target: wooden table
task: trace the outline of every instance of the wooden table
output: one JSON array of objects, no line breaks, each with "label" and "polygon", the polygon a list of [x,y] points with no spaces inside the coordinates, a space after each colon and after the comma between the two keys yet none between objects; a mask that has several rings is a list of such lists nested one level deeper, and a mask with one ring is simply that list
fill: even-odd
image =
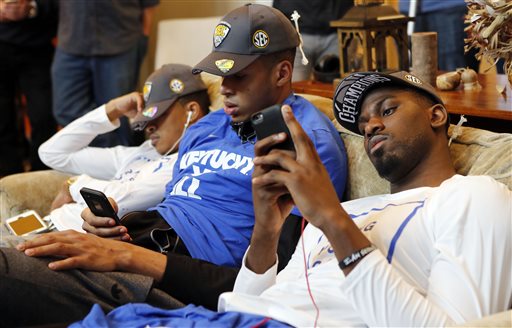
[{"label": "wooden table", "polygon": [[[451,91],[438,91],[438,93],[445,104],[448,111],[451,115],[451,122],[455,124],[458,120],[459,116],[463,114],[469,119],[466,125],[490,130],[498,132],[512,132],[512,92],[511,87],[505,75],[499,74],[479,74],[478,79],[483,89],[476,91],[464,91],[462,85],[455,90]],[[334,93],[334,85],[313,81],[300,81],[293,83],[293,88],[296,93],[302,93],[313,94],[325,97],[332,98]],[[506,94],[500,94],[496,88],[497,84],[506,86]]]}]

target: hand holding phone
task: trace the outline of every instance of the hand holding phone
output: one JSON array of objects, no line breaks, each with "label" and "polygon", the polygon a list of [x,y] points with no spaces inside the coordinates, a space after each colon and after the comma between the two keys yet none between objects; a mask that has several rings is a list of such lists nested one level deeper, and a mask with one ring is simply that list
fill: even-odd
[{"label": "hand holding phone", "polygon": [[286,132],[287,138],[283,142],[276,145],[272,148],[277,148],[287,150],[295,150],[292,138],[289,130],[285,122],[281,112],[281,104],[276,104],[265,109],[252,115],[251,119],[251,123],[256,133],[257,139],[260,140],[271,135],[276,134],[282,132]]},{"label": "hand holding phone", "polygon": [[116,212],[103,192],[85,187],[84,187],[79,190],[86,203],[93,214],[100,217],[109,217],[114,219],[117,225],[121,225],[121,222]]}]

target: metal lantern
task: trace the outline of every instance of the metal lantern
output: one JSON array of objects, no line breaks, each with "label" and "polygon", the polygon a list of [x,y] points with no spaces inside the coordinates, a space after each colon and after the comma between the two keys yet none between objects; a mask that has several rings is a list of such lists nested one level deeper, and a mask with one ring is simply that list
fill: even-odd
[{"label": "metal lantern", "polygon": [[[398,69],[403,70],[409,70],[407,24],[410,18],[400,14],[391,6],[383,5],[382,1],[368,0],[356,0],[355,5],[339,20],[330,22],[330,26],[337,28],[340,59],[340,73],[342,77],[356,71],[375,71],[384,72]],[[391,37],[394,41],[398,62],[398,67],[390,67],[390,62],[387,57],[387,37]]]}]

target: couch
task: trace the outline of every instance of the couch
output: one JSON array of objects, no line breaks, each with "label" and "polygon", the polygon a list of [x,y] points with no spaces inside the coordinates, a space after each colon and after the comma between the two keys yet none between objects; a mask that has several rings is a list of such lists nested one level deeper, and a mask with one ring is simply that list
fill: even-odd
[{"label": "couch", "polygon": [[[464,175],[489,175],[512,189],[512,134],[498,133],[467,127],[462,127],[462,133],[451,145],[451,155],[458,173]],[[16,174],[0,179],[0,218],[4,219],[16,214],[25,209],[33,209],[42,215],[48,214],[51,202],[57,193],[61,185],[69,176],[63,173],[49,170],[44,171]],[[340,126],[334,118],[332,108],[332,99],[311,95],[303,95],[330,118],[340,132],[348,154],[349,177],[345,196],[345,200],[355,199],[361,197],[389,192],[389,185],[387,181],[379,177],[364,151],[362,137],[347,130]],[[220,85],[220,78],[203,72],[202,78],[208,86],[208,92],[211,96],[213,109],[222,108],[222,98],[219,93]],[[455,128],[450,126],[449,133]]]},{"label": "couch", "polygon": [[[484,130],[467,127],[462,127],[462,133],[451,145],[451,155],[458,173],[464,175],[488,175],[505,184],[512,190],[512,134],[499,134]],[[21,212],[25,209],[33,209],[42,215],[48,214],[51,201],[67,178],[67,174],[50,170],[44,171],[17,174],[0,179],[0,218],[4,219]],[[303,95],[327,115],[339,130],[347,151],[349,172],[346,192],[344,196],[345,200],[355,199],[361,197],[389,192],[389,184],[385,179],[380,178],[367,157],[363,148],[363,138],[343,128],[334,120],[331,99],[310,95]],[[222,99],[219,95],[220,80],[216,77],[203,72],[203,78],[208,86],[208,91],[212,99],[212,108],[222,108]],[[508,311],[499,315],[492,316],[489,320],[474,322],[478,326],[512,326],[511,321],[512,312]],[[449,133],[455,128],[450,126]]]}]

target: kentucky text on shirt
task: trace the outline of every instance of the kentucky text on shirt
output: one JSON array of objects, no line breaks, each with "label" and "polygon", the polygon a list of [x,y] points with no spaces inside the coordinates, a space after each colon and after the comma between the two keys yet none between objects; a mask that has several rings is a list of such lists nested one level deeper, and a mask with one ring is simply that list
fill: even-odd
[{"label": "kentucky text on shirt", "polygon": [[[241,156],[240,154],[232,153],[218,149],[203,151],[192,151],[185,154],[180,161],[180,170],[184,169],[194,164],[199,164],[209,171],[198,172],[194,166],[194,174],[195,176],[220,169],[224,170],[231,169],[239,170],[241,174],[247,175],[251,171],[254,166],[251,157],[245,156]],[[199,170],[199,166],[195,165],[198,168]]]},{"label": "kentucky text on shirt", "polygon": [[253,169],[254,165],[251,157],[245,156],[231,152],[223,151],[219,149],[213,149],[215,150],[203,151],[192,151],[184,154],[180,162],[180,170],[182,170],[192,166],[192,174],[184,176],[174,186],[170,194],[198,199],[202,199],[196,192],[200,186],[200,180],[193,177],[221,170],[225,171],[230,169],[237,170],[242,174],[247,175]]}]

